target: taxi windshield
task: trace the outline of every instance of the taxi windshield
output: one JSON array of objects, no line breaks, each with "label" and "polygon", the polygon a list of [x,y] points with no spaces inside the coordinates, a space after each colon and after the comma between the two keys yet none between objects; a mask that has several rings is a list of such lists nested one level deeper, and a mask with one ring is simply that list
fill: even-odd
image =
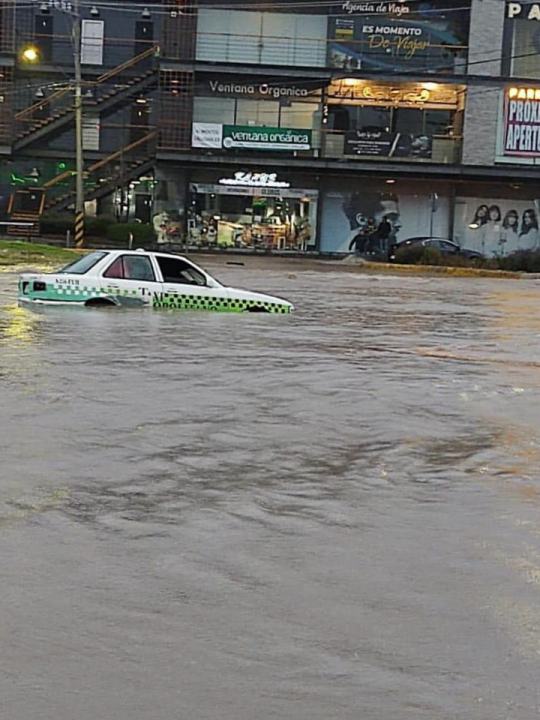
[{"label": "taxi windshield", "polygon": [[107,252],[93,252],[74,261],[57,272],[60,274],[65,273],[82,275],[86,273],[108,254]]}]

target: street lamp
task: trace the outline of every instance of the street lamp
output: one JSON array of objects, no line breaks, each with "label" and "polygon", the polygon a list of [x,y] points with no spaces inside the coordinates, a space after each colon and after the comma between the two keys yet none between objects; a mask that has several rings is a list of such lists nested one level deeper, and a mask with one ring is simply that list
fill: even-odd
[{"label": "street lamp", "polygon": [[[42,3],[39,8],[42,12],[50,7],[54,8],[69,15],[72,19],[72,37],[74,56],[74,100],[76,147],[76,192],[75,215],[75,243],[77,247],[82,247],[84,243],[84,191],[83,180],[84,174],[83,135],[82,130],[83,122],[81,52],[81,23],[80,0],[48,0],[48,4]],[[23,63],[33,64],[41,60],[39,48],[34,45],[27,45],[21,51],[20,58]]]},{"label": "street lamp", "polygon": [[38,63],[40,59],[40,55],[39,50],[36,46],[32,45],[27,45],[21,50],[20,55],[21,60],[26,63],[33,64]]}]

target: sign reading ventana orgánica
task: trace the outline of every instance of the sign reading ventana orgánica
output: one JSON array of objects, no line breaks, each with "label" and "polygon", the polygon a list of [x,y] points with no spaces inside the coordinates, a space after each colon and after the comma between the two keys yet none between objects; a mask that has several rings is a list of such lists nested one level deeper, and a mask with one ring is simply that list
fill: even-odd
[{"label": "sign reading ventana org\u00e1nica", "polygon": [[511,88],[505,99],[504,148],[504,155],[535,157],[540,157],[540,89],[528,88]]},{"label": "sign reading ventana org\u00e1nica", "polygon": [[261,150],[283,150],[294,151],[311,149],[311,130],[304,130],[270,127],[239,126],[223,125],[223,147],[227,149],[239,148]]}]

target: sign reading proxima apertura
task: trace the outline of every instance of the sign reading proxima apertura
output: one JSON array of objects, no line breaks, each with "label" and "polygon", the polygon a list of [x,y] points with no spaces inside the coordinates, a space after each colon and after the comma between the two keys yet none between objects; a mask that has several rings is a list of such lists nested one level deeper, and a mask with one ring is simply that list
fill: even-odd
[{"label": "sign reading proxima apertura", "polygon": [[510,88],[505,98],[504,147],[504,154],[510,156],[540,157],[540,88]]}]

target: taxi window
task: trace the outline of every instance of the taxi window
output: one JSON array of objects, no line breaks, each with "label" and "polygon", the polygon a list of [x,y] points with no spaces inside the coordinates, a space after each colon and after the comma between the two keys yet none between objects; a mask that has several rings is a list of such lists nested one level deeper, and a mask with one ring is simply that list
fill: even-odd
[{"label": "taxi window", "polygon": [[141,281],[155,281],[155,277],[151,262],[149,258],[141,255],[123,255],[115,260],[104,273],[104,277],[116,279],[134,280]]},{"label": "taxi window", "polygon": [[109,253],[99,251],[97,252],[93,252],[81,258],[80,258],[69,264],[57,272],[61,274],[65,273],[82,275],[86,273]]},{"label": "taxi window", "polygon": [[122,279],[124,278],[123,262],[121,257],[115,260],[104,273],[104,277]]},{"label": "taxi window", "polygon": [[171,283],[186,284],[202,286],[206,286],[207,283],[204,275],[190,264],[180,259],[156,256],[156,258],[162,274],[164,282]]}]

